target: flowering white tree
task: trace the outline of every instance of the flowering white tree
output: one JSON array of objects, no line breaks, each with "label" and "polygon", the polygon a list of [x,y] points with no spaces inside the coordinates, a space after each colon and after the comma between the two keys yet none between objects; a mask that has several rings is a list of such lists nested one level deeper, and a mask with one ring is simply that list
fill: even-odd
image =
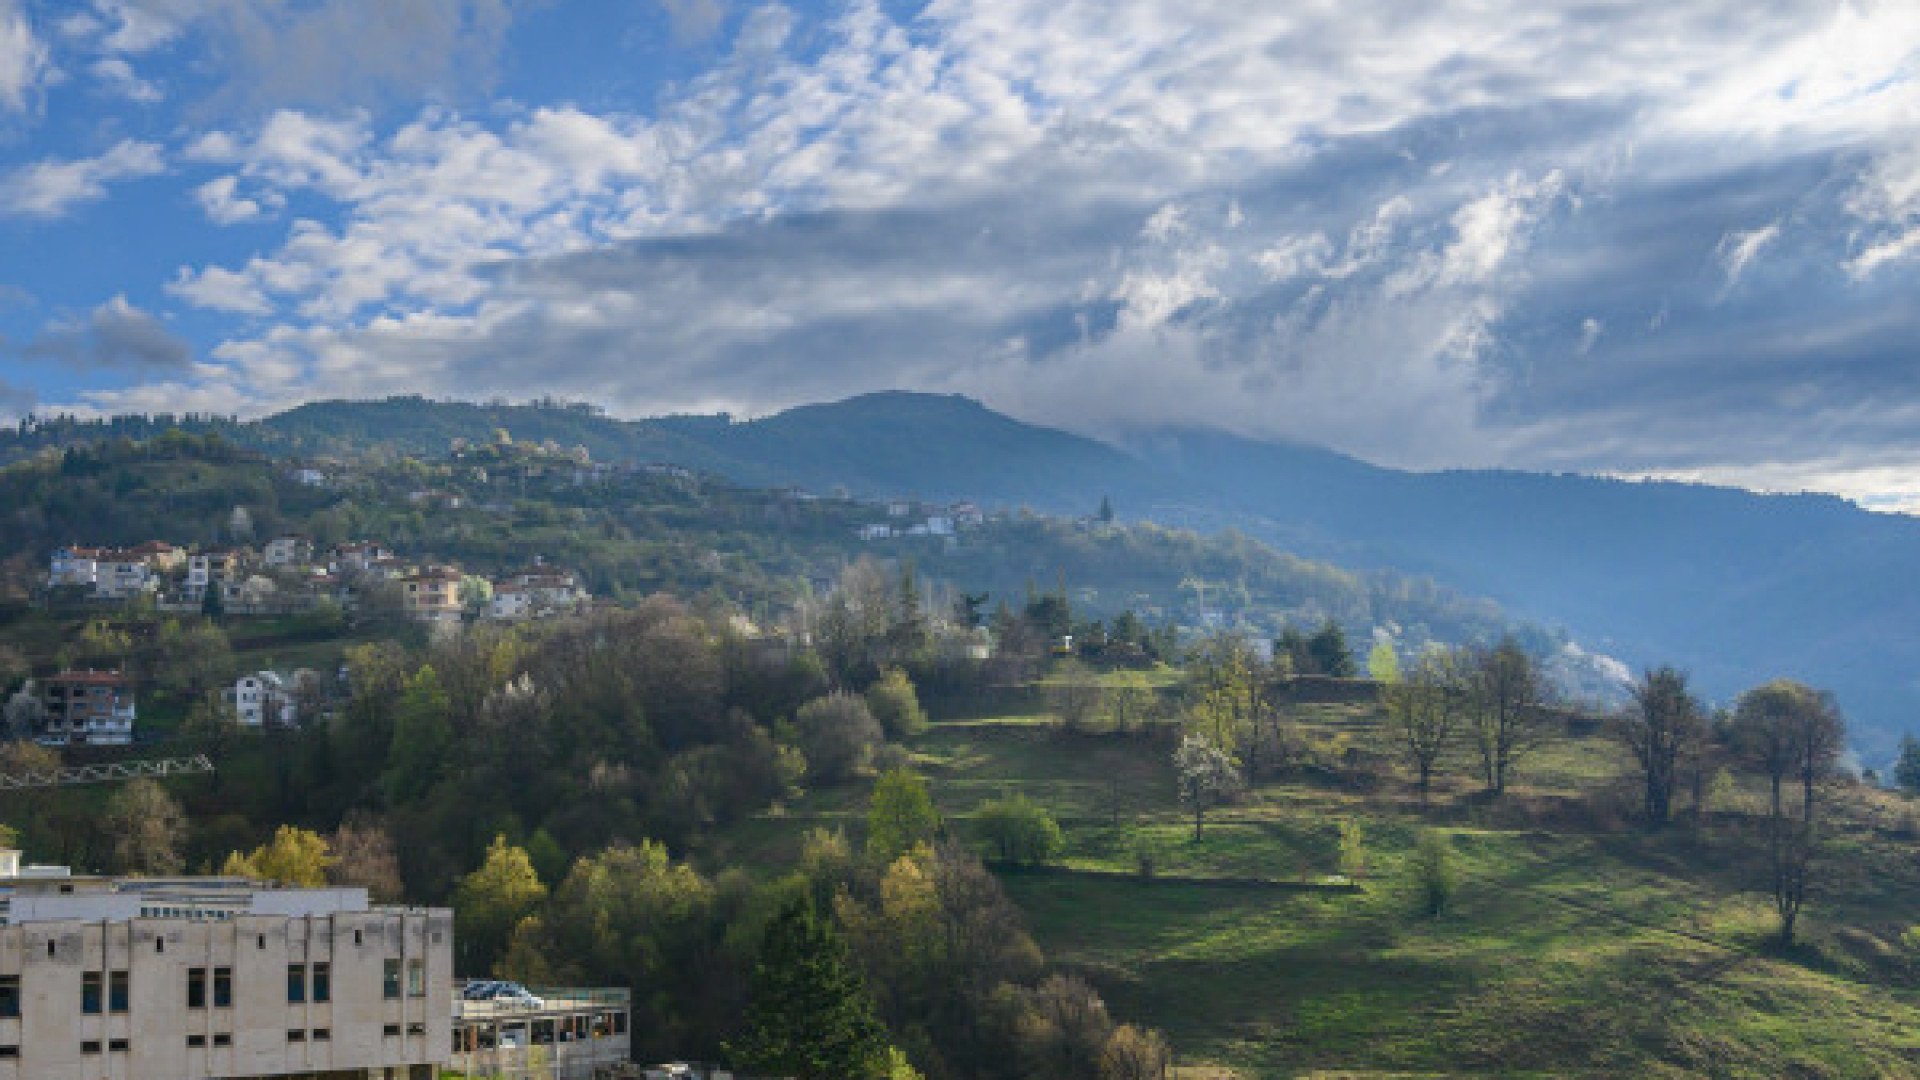
[{"label": "flowering white tree", "polygon": [[1227,800],[1238,790],[1240,780],[1237,765],[1232,757],[1204,736],[1187,735],[1172,755],[1179,786],[1179,797],[1195,814],[1195,840],[1201,838],[1205,812],[1211,807]]}]

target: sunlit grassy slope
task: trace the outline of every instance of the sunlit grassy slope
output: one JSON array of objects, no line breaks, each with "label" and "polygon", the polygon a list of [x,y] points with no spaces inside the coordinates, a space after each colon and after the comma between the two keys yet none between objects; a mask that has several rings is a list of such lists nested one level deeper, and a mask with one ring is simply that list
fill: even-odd
[{"label": "sunlit grassy slope", "polygon": [[[1395,778],[1364,790],[1332,770],[1297,768],[1211,816],[1200,841],[1176,801],[1164,738],[1059,735],[1037,717],[938,724],[912,746],[942,811],[962,830],[981,801],[1021,791],[1059,816],[1070,844],[1062,869],[1004,874],[1048,954],[1094,979],[1118,1015],[1165,1028],[1186,1064],[1228,1066],[1240,1075],[1920,1076],[1920,999],[1896,944],[1899,931],[1920,916],[1920,852],[1904,834],[1904,810],[1892,797],[1842,791],[1830,882],[1808,909],[1801,949],[1784,956],[1768,945],[1773,910],[1741,826],[1742,794],[1707,829],[1681,825],[1651,839],[1613,814],[1623,800],[1620,751],[1595,730],[1564,740],[1525,762],[1518,790],[1496,807],[1475,796],[1464,759],[1426,811]],[[779,864],[805,826],[841,823],[857,834],[864,786],[818,793],[731,836],[731,855]],[[1454,906],[1437,920],[1418,916],[1404,864],[1419,828],[1430,823],[1452,835],[1462,879]],[[1371,706],[1299,706],[1291,714],[1315,761],[1385,749]],[[1365,830],[1369,867],[1357,893],[1317,887],[1337,871],[1339,821],[1358,820]],[[1154,861],[1153,878],[1137,875],[1143,851]]]}]

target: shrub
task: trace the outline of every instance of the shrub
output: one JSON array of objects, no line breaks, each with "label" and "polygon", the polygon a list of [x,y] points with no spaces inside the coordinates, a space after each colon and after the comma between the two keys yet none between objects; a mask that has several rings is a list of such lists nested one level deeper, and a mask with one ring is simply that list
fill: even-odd
[{"label": "shrub", "polygon": [[1434,829],[1426,829],[1420,835],[1412,862],[1415,882],[1424,912],[1431,917],[1436,917],[1444,912],[1457,889],[1458,879],[1453,849],[1446,834]]},{"label": "shrub", "polygon": [[865,696],[869,710],[885,731],[888,738],[898,740],[920,733],[927,725],[927,718],[918,700],[916,688],[904,671],[896,668],[887,670],[868,689]]},{"label": "shrub", "polygon": [[807,761],[810,775],[816,781],[831,782],[846,778],[869,762],[875,745],[883,739],[880,727],[863,699],[849,694],[837,693],[808,702],[797,711],[795,726],[799,746]]},{"label": "shrub", "polygon": [[1044,863],[1056,856],[1063,845],[1063,835],[1057,823],[1046,809],[1023,795],[1016,795],[1010,798],[989,802],[980,807],[975,819],[978,832],[990,851],[1001,860],[1028,865]]}]

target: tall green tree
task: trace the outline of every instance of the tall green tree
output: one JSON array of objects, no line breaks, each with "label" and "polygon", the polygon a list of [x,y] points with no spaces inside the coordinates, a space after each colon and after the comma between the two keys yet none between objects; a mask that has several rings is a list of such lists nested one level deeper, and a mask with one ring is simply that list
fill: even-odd
[{"label": "tall green tree", "polygon": [[924,781],[919,775],[906,768],[895,768],[882,775],[876,782],[868,812],[867,852],[877,863],[884,865],[916,846],[933,840],[940,824],[939,814],[933,805]]},{"label": "tall green tree", "polygon": [[418,797],[432,788],[444,768],[453,739],[449,695],[432,665],[423,665],[407,682],[394,707],[392,740],[384,780],[389,799],[396,805]]},{"label": "tall green tree", "polygon": [[728,1048],[736,1066],[755,1073],[806,1080],[874,1080],[891,1070],[890,1046],[866,988],[851,963],[845,944],[827,920],[818,917],[805,899],[789,902],[767,926],[751,980],[744,1035]]},{"label": "tall green tree", "polygon": [[504,836],[496,836],[490,845],[482,865],[460,880],[455,892],[456,943],[463,969],[470,972],[490,971],[504,951],[513,932],[522,920],[533,914],[548,894],[525,849],[509,844]]}]

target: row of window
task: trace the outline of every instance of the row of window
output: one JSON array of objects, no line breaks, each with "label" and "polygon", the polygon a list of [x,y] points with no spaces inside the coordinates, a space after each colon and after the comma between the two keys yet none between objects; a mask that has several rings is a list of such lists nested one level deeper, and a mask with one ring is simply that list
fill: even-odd
[{"label": "row of window", "polygon": [[[186,980],[186,1004],[188,1009],[204,1009],[208,1004],[209,969],[201,967],[187,969]],[[228,967],[211,968],[212,1003],[215,1008],[232,1007],[232,969]]]},{"label": "row of window", "polygon": [[[302,1003],[309,1000],[316,1003],[330,1002],[330,962],[315,962],[310,965],[298,963],[287,965],[287,999],[289,1003]],[[309,994],[309,969],[311,973],[311,990]]]},{"label": "row of window", "polygon": [[[131,986],[130,971],[117,970],[108,972],[88,971],[82,974],[80,1003],[82,1014],[126,1013],[130,1007]],[[186,969],[186,1006],[190,1009],[205,1009],[210,1001],[214,1008],[232,1007],[233,968],[224,967]],[[298,963],[287,966],[287,1002],[292,1003],[327,1003],[331,1001],[331,963],[322,961],[309,964]],[[424,997],[426,992],[425,961],[386,959],[383,966],[383,996],[391,1001],[402,997],[403,977],[406,997]],[[0,1018],[18,1018],[21,1014],[21,984],[19,975],[0,975]]]},{"label": "row of window", "polygon": [[88,971],[83,973],[81,989],[81,1010],[84,1015],[99,1015],[102,1011],[102,990],[105,985],[107,1011],[114,1013],[124,1013],[128,1011],[130,998],[130,973],[123,969],[110,972]]}]

